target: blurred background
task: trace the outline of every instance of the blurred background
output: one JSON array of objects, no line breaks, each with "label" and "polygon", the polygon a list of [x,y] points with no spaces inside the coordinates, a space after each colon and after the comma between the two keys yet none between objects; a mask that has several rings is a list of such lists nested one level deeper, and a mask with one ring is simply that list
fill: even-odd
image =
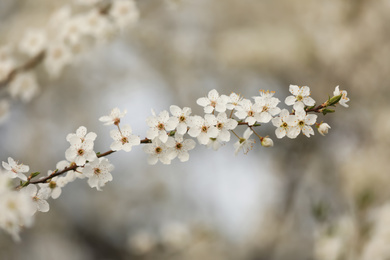
[{"label": "blurred background", "polygon": [[[108,157],[115,166],[114,179],[99,192],[89,187],[85,180],[78,180],[65,187],[59,200],[49,200],[51,210],[47,213],[38,213],[33,227],[22,231],[22,243],[15,243],[6,233],[0,233],[0,259],[196,259],[291,260],[390,259],[390,174],[388,167],[390,136],[390,86],[390,0],[301,1],[229,0],[220,1],[194,0],[138,0],[139,22],[130,28],[110,35],[107,41],[87,48],[55,79],[48,77],[41,65],[34,68],[39,84],[39,93],[29,102],[14,101],[9,109],[9,118],[0,127],[0,160],[5,161],[10,156],[30,166],[31,170],[45,173],[65,158],[64,153],[68,146],[65,136],[83,125],[98,135],[95,145],[95,151],[106,152],[111,144],[109,132],[113,128],[103,126],[97,119],[115,107],[129,110],[122,122],[131,124],[134,133],[143,138],[147,130],[146,120],[152,107],[156,112],[168,109],[171,104],[191,107],[194,114],[203,114],[203,109],[196,104],[196,99],[215,89],[221,94],[239,93],[248,98],[257,95],[260,89],[276,91],[275,96],[284,102],[290,84],[309,86],[318,105],[325,101],[337,85],[347,91],[351,100],[348,109],[338,106],[335,114],[319,115],[318,122],[325,121],[333,127],[325,138],[317,133],[309,139],[301,135],[296,139],[277,139],[270,124],[261,129],[261,133],[272,138],[276,146],[265,149],[258,142],[250,153],[234,156],[233,141],[216,152],[199,145],[190,154],[187,164],[174,160],[171,165],[149,165],[141,147],[135,147],[130,153],[120,152]],[[78,12],[85,12],[92,7],[81,3],[89,1],[1,0],[0,5],[0,46],[18,45],[27,29],[45,27],[53,12],[68,3]],[[0,92],[1,97],[7,97],[4,87]]]}]

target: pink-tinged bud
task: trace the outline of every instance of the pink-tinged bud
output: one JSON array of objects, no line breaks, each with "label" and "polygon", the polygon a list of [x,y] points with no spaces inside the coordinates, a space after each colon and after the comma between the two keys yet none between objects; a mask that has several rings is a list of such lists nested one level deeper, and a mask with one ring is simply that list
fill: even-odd
[{"label": "pink-tinged bud", "polygon": [[267,137],[263,138],[262,137],[261,144],[264,148],[265,147],[273,147],[274,144],[272,139],[271,139]]},{"label": "pink-tinged bud", "polygon": [[331,127],[326,123],[321,123],[318,127],[318,131],[321,135],[325,136],[325,134],[328,134],[328,131]]}]

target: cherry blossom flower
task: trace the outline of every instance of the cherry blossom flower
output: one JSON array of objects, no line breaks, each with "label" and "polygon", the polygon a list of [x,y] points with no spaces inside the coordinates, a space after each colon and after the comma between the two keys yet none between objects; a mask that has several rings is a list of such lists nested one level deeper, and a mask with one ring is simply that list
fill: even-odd
[{"label": "cherry blossom flower", "polygon": [[33,214],[37,211],[44,212],[48,212],[50,208],[49,204],[46,200],[50,197],[50,190],[48,189],[39,189],[39,192],[37,186],[31,184],[26,187],[21,190],[21,191],[26,193],[32,199],[34,207],[32,213]]},{"label": "cherry blossom flower", "polygon": [[148,154],[149,154],[148,161],[149,165],[155,165],[159,160],[164,164],[170,164],[172,159],[172,155],[173,149],[172,145],[175,142],[171,142],[168,144],[172,146],[171,147],[167,146],[169,145],[164,143],[158,138],[156,138],[152,140],[152,143],[148,144],[146,144],[143,148],[144,152]]},{"label": "cherry blossom flower", "polygon": [[249,128],[247,128],[244,133],[242,138],[239,139],[234,145],[235,151],[235,155],[237,155],[240,150],[243,150],[244,154],[247,154],[253,147],[253,143],[254,145],[255,141],[254,139],[249,139],[249,138],[253,133],[253,131]]},{"label": "cherry blossom flower", "polygon": [[114,140],[110,147],[111,150],[116,151],[123,150],[127,152],[131,151],[132,147],[132,146],[139,145],[140,143],[140,139],[137,135],[132,135],[132,130],[130,125],[124,125],[121,129],[120,131],[116,129],[112,130],[110,133],[110,135]]},{"label": "cherry blossom flower", "polygon": [[206,145],[208,142],[210,138],[215,138],[218,136],[219,132],[215,125],[217,124],[217,120],[215,116],[211,114],[206,114],[204,118],[197,116],[192,117],[190,122],[189,124],[190,128],[188,132],[188,134],[192,137],[197,137],[198,140],[200,144],[202,144]]},{"label": "cherry blossom flower", "polygon": [[84,167],[83,172],[88,179],[88,183],[91,188],[96,188],[97,190],[101,190],[101,189],[108,181],[112,181],[112,176],[110,172],[114,170],[114,166],[111,164],[107,158],[99,158],[89,163]]},{"label": "cherry blossom flower", "polygon": [[296,125],[292,127],[290,131],[292,136],[298,136],[302,129],[303,134],[307,136],[308,137],[310,137],[310,135],[314,135],[314,130],[309,126],[312,125],[316,122],[317,116],[317,115],[310,114],[306,114],[306,112],[302,109],[300,109],[295,112],[297,123]]},{"label": "cherry blossom flower", "polygon": [[46,53],[44,63],[46,70],[51,77],[54,78],[58,77],[65,66],[71,63],[73,54],[71,52],[69,48],[61,42],[56,42],[48,46]]},{"label": "cherry blossom flower", "polygon": [[170,131],[174,130],[179,123],[179,121],[177,117],[169,117],[169,113],[165,110],[161,112],[157,117],[152,109],[152,113],[153,115],[152,117],[148,117],[146,121],[149,127],[150,127],[146,134],[147,138],[152,139],[156,137],[158,137],[161,141],[165,143],[167,141],[168,137],[167,132],[165,131]]},{"label": "cherry blossom flower", "polygon": [[187,132],[188,125],[188,121],[190,117],[191,112],[192,112],[191,108],[187,107],[185,107],[182,109],[175,105],[171,105],[170,107],[170,111],[173,116],[177,118],[178,118],[178,122],[179,122],[176,128],[176,133],[183,135]]},{"label": "cherry blossom flower", "polygon": [[209,92],[207,97],[202,97],[197,100],[197,104],[204,107],[204,112],[208,114],[208,113],[212,113],[214,110],[218,112],[225,112],[226,110],[226,106],[229,101],[229,97],[225,95],[223,95],[219,96],[219,93],[214,89]]},{"label": "cherry blossom flower", "polygon": [[286,105],[293,105],[294,110],[304,109],[305,106],[314,106],[315,104],[315,100],[310,97],[310,88],[306,86],[298,87],[300,86],[294,85],[290,85],[289,90],[293,95],[292,96],[288,96],[285,100]]},{"label": "cherry blossom flower", "polygon": [[297,122],[297,119],[295,115],[290,115],[289,111],[287,109],[283,109],[280,113],[278,117],[273,118],[272,121],[273,125],[278,128],[276,129],[275,130],[275,134],[279,139],[282,138],[287,135],[287,137],[292,138],[296,138],[299,133],[294,132],[290,131],[292,127],[296,126]]},{"label": "cherry blossom flower", "polygon": [[20,73],[10,82],[8,90],[11,96],[11,97],[15,98],[20,97],[20,99],[24,102],[28,102],[35,96],[36,96],[39,90],[39,87],[34,73]]},{"label": "cherry blossom flower", "polygon": [[182,162],[188,161],[189,159],[189,155],[188,151],[194,149],[196,145],[195,141],[191,139],[184,139],[182,135],[175,134],[175,138],[169,137],[167,144],[168,147],[172,147],[171,152],[171,159],[178,157],[178,159]]},{"label": "cherry blossom flower", "polygon": [[[42,193],[48,193],[51,198],[56,199],[60,196],[62,192],[62,188],[69,182],[67,178],[62,176],[62,177],[57,176],[52,178],[51,178],[49,182],[45,183],[41,183],[37,184],[41,187]],[[48,176],[52,174],[54,172],[50,170],[48,172]]]},{"label": "cherry blossom flower", "polygon": [[106,125],[110,125],[114,124],[117,125],[120,123],[120,119],[124,117],[126,115],[127,111],[126,109],[122,112],[120,112],[119,108],[115,107],[117,108],[112,109],[111,114],[107,116],[103,116],[99,118],[99,121],[103,122],[105,126]]},{"label": "cherry blossom flower", "polygon": [[73,136],[68,139],[70,140],[69,141],[71,146],[66,150],[65,155],[65,156],[68,161],[75,162],[77,166],[83,166],[86,162],[87,161],[92,161],[96,158],[96,154],[93,150],[94,145],[93,140],[89,139],[85,139],[83,142],[78,136]]},{"label": "cherry blossom flower", "polygon": [[333,93],[334,96],[340,96],[338,95],[342,94],[342,96],[339,102],[339,104],[345,107],[349,107],[348,103],[347,105],[346,103],[350,100],[347,96],[347,91],[343,90],[339,90],[339,86],[336,86],[336,87]]},{"label": "cherry blossom flower", "polygon": [[242,100],[242,97],[239,95],[235,93],[231,93],[229,96],[229,99],[227,105],[226,103],[226,108],[230,110],[232,110],[236,108],[236,106],[238,106],[240,101]]},{"label": "cherry blossom flower", "polygon": [[19,50],[23,53],[27,54],[31,57],[36,55],[40,52],[46,48],[47,42],[47,37],[45,31],[40,29],[30,29],[29,28],[22,39],[19,44]]},{"label": "cherry blossom flower", "polygon": [[82,143],[83,142],[87,140],[94,142],[97,136],[96,133],[92,132],[87,133],[87,128],[83,126],[80,126],[76,131],[76,133],[71,133],[67,135],[66,139],[69,143],[74,138],[77,140],[78,137]]},{"label": "cherry blossom flower", "polygon": [[32,225],[34,220],[32,213],[35,207],[30,197],[26,193],[12,190],[7,190],[0,193],[1,200],[0,198],[0,227],[11,235],[15,241],[20,241],[20,237],[19,234],[23,226],[24,227],[28,227]]},{"label": "cherry blossom flower", "polygon": [[274,92],[266,91],[262,90],[264,91],[260,91],[261,96],[259,97],[254,97],[255,101],[255,103],[253,106],[254,110],[259,112],[255,114],[255,118],[257,122],[264,123],[268,123],[275,115],[279,114],[281,110],[280,109],[280,108],[276,106],[279,104],[280,100],[277,98],[273,97]]},{"label": "cherry blossom flower", "polygon": [[113,18],[116,25],[120,30],[122,30],[134,24],[138,21],[139,17],[139,12],[137,7],[134,1],[132,0],[114,0],[113,2],[112,0],[112,5],[109,12],[109,15]]},{"label": "cherry blossom flower", "polygon": [[245,119],[245,122],[249,124],[248,125],[252,126],[253,125],[256,123],[256,119],[255,118],[257,112],[258,114],[258,110],[256,110],[256,106],[253,106],[252,102],[251,101],[247,99],[243,99],[236,108],[237,112],[236,110],[235,115],[240,119]]},{"label": "cherry blossom flower", "polygon": [[225,112],[222,112],[218,114],[216,118],[217,120],[216,127],[219,131],[219,133],[217,137],[217,139],[221,141],[226,142],[230,141],[230,137],[231,135],[229,131],[234,129],[237,127],[238,123],[236,120],[229,118],[227,116]]},{"label": "cherry blossom flower", "polygon": [[2,165],[6,171],[5,174],[7,176],[10,178],[15,178],[17,177],[24,181],[27,181],[27,176],[23,174],[29,171],[29,166],[21,164],[18,164],[13,158],[9,157],[8,159],[8,163],[7,163],[3,161],[2,164]]},{"label": "cherry blossom flower", "polygon": [[215,151],[219,150],[219,148],[225,144],[225,142],[221,142],[223,141],[216,139],[218,138],[210,138],[209,141],[206,146],[207,146],[207,148],[213,149]]}]

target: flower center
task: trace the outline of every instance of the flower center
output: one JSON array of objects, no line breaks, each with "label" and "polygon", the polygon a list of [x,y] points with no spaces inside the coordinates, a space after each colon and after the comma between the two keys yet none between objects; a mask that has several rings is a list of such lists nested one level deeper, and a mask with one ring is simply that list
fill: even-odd
[{"label": "flower center", "polygon": [[128,143],[128,138],[126,137],[122,137],[121,141],[123,145],[127,143]]},{"label": "flower center", "polygon": [[85,151],[83,149],[79,149],[77,152],[78,155],[80,156],[84,155]]},{"label": "flower center", "polygon": [[186,117],[182,115],[182,116],[179,117],[179,121],[182,122],[184,122],[186,119]]},{"label": "flower center", "polygon": [[180,150],[183,146],[181,143],[177,143],[176,145],[176,149]]},{"label": "flower center", "polygon": [[94,174],[97,175],[101,174],[101,169],[99,168],[94,168]]},{"label": "flower center", "polygon": [[302,128],[303,127],[305,126],[305,122],[303,121],[299,121],[298,125]]},{"label": "flower center", "polygon": [[254,113],[251,109],[249,112],[248,110],[248,115],[249,117],[253,117],[254,115]]},{"label": "flower center", "polygon": [[51,181],[49,184],[49,188],[53,189],[57,187],[57,185],[55,181]]},{"label": "flower center", "polygon": [[217,128],[221,130],[223,127],[223,123],[219,122],[217,125]]},{"label": "flower center", "polygon": [[288,127],[288,124],[285,122],[283,122],[283,125],[282,123],[281,127],[286,128]]},{"label": "flower center", "polygon": [[303,99],[302,95],[299,95],[296,97],[297,101],[301,101]]},{"label": "flower center", "polygon": [[156,147],[155,150],[156,154],[160,154],[161,153],[163,149],[160,147]]},{"label": "flower center", "polygon": [[206,133],[208,129],[208,127],[206,126],[202,126],[201,131]]},{"label": "flower center", "polygon": [[217,106],[216,105],[216,101],[211,101],[210,105],[213,107]]},{"label": "flower center", "polygon": [[159,123],[157,126],[158,129],[160,130],[164,130],[165,128],[164,124],[163,123]]}]

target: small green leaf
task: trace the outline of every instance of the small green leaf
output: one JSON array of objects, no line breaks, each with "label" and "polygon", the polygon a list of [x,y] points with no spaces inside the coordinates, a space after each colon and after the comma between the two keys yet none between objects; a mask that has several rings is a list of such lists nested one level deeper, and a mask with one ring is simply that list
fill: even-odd
[{"label": "small green leaf", "polygon": [[333,109],[327,109],[325,108],[320,111],[324,114],[322,115],[326,115],[328,113],[333,113],[336,111]]}]

